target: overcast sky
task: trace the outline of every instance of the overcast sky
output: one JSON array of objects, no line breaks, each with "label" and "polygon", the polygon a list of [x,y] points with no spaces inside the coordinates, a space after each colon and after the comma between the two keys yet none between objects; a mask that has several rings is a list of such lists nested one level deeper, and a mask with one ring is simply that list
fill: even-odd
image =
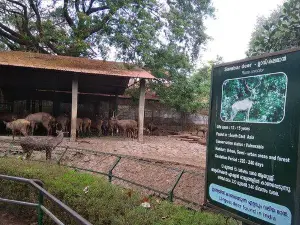
[{"label": "overcast sky", "polygon": [[227,62],[245,58],[245,53],[247,50],[249,41],[256,22],[257,17],[262,15],[267,16],[279,5],[283,4],[284,0],[212,0],[216,9],[216,20],[208,19],[205,24],[207,28],[207,32],[214,40],[210,41],[207,46],[207,51],[202,54],[202,62],[213,59],[218,55],[222,56],[225,62]]}]

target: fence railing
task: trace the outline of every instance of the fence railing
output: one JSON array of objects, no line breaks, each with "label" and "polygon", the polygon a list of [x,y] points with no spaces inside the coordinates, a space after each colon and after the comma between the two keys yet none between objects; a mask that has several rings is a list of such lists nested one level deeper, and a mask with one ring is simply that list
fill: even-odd
[{"label": "fence railing", "polygon": [[45,196],[63,210],[71,216],[77,223],[85,225],[93,225],[77,213],[58,199],[52,195],[43,188],[43,182],[39,180],[34,179],[30,179],[18,177],[3,175],[0,174],[0,179],[8,180],[13,181],[25,183],[30,185],[36,189],[37,189],[39,193],[38,195],[38,199],[37,203],[28,202],[10,199],[0,198],[0,202],[4,202],[6,203],[22,205],[32,207],[37,207],[38,225],[43,225],[43,221],[44,213],[48,215],[55,223],[60,225],[64,225],[64,223],[59,219],[49,210],[44,206],[44,198]]},{"label": "fence railing", "polygon": [[[191,204],[197,207],[202,206],[199,202],[197,202],[178,196],[174,194],[175,189],[182,178],[183,174],[189,174],[197,176],[201,176],[201,174],[194,171],[187,170],[174,167],[167,166],[156,163],[155,166],[167,169],[173,171],[177,173],[174,183],[169,187],[167,192],[136,182],[132,180],[126,179],[117,175],[113,173],[114,170],[119,164],[123,159],[128,159],[136,161],[140,163],[154,165],[152,162],[138,157],[126,155],[112,153],[97,151],[89,149],[71,147],[67,146],[60,146],[59,149],[64,149],[59,157],[55,163],[56,163],[62,166],[67,167],[74,169],[93,173],[102,175],[107,176],[109,182],[112,182],[113,178],[147,190],[153,191],[154,192],[166,196],[166,199],[172,202],[176,199],[188,204]],[[114,156],[116,159],[110,167],[108,172],[89,169],[72,165],[63,164],[62,162],[67,152],[84,152],[85,154],[98,155]],[[3,141],[10,144],[8,151],[13,151],[17,148],[21,150],[21,149],[14,145],[18,143],[18,142]],[[6,147],[0,146],[0,149]],[[31,160],[34,161],[42,161],[40,160]]]}]

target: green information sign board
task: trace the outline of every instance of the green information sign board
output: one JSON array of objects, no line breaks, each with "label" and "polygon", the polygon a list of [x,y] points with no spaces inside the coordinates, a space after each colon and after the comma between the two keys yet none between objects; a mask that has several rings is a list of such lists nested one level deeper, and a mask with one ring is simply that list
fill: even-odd
[{"label": "green information sign board", "polygon": [[300,121],[300,50],[296,49],[266,55],[217,66],[213,69],[208,144],[207,150],[206,203],[210,206],[215,207],[243,220],[248,223],[261,224],[300,225],[299,211],[300,199],[299,185],[300,177],[299,131]]}]

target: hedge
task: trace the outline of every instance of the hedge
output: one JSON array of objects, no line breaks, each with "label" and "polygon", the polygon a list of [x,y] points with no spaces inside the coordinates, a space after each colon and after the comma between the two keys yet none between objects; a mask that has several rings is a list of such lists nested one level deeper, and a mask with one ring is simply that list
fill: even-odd
[{"label": "hedge", "polygon": [[[48,163],[32,162],[9,158],[0,158],[0,174],[30,178],[41,179],[45,184],[45,189],[59,199],[69,206],[93,224],[98,225],[146,225],[150,224],[161,225],[177,225],[185,224],[214,225],[237,224],[230,219],[226,224],[226,219],[221,215],[208,212],[199,212],[187,209],[182,206],[177,206],[166,201],[162,201],[155,199],[151,199],[151,209],[140,206],[142,197],[137,193],[129,194],[128,190],[122,188],[111,184],[106,179],[92,174],[84,173]],[[5,198],[35,202],[37,201],[37,194],[35,190],[27,185],[16,182],[0,180],[0,197]],[[30,218],[36,221],[36,210],[26,207],[0,203],[0,208],[4,209],[8,212],[19,216],[23,218]],[[72,219],[56,206],[46,200],[45,205],[66,224],[76,224]],[[44,224],[53,224],[46,215]],[[83,191],[86,186],[90,186],[87,193]]]}]

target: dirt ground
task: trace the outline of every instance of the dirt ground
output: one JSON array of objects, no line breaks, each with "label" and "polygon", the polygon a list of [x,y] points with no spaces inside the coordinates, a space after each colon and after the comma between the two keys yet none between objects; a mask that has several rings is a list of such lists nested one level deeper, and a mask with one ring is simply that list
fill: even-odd
[{"label": "dirt ground", "polygon": [[19,218],[16,217],[11,215],[12,214],[5,213],[5,212],[0,210],[0,225],[30,225],[28,224],[32,225],[36,225],[36,223],[30,223],[30,221],[28,220],[26,220]]},{"label": "dirt ground", "polygon": [[76,143],[68,142],[66,144],[71,147],[94,149],[100,151],[133,156],[165,161],[198,167],[205,168],[206,148],[205,146],[199,144],[186,142],[187,141],[181,141],[174,137],[162,136],[145,136],[143,145],[136,140],[126,139],[119,137],[112,137],[92,138],[78,139]]},{"label": "dirt ground", "polygon": [[[113,175],[137,183],[150,187],[161,192],[168,193],[176,181],[182,170],[187,171],[182,176],[174,191],[175,199],[175,203],[186,204],[178,199],[178,197],[199,204],[203,204],[205,176],[205,169],[206,147],[196,143],[191,143],[179,140],[174,137],[160,136],[145,136],[143,145],[136,140],[126,139],[119,137],[114,137],[86,138],[78,139],[77,142],[71,142],[66,137],[60,146],[69,146],[70,149],[67,151],[62,159],[62,164],[108,173],[109,170],[116,160],[118,155],[132,156],[122,158],[113,171]],[[138,191],[146,195],[154,195],[166,198],[166,194],[159,194],[118,179],[113,179],[113,183]],[[52,160],[58,160],[65,148],[57,148],[53,153]],[[33,159],[45,159],[45,152],[34,152]],[[97,152],[97,154],[91,154],[85,151],[78,151],[73,148],[80,149],[89,149]],[[12,150],[18,144],[10,145],[6,147],[2,144],[2,150],[8,147]],[[11,140],[11,137],[0,137],[0,142],[3,140]]]}]

